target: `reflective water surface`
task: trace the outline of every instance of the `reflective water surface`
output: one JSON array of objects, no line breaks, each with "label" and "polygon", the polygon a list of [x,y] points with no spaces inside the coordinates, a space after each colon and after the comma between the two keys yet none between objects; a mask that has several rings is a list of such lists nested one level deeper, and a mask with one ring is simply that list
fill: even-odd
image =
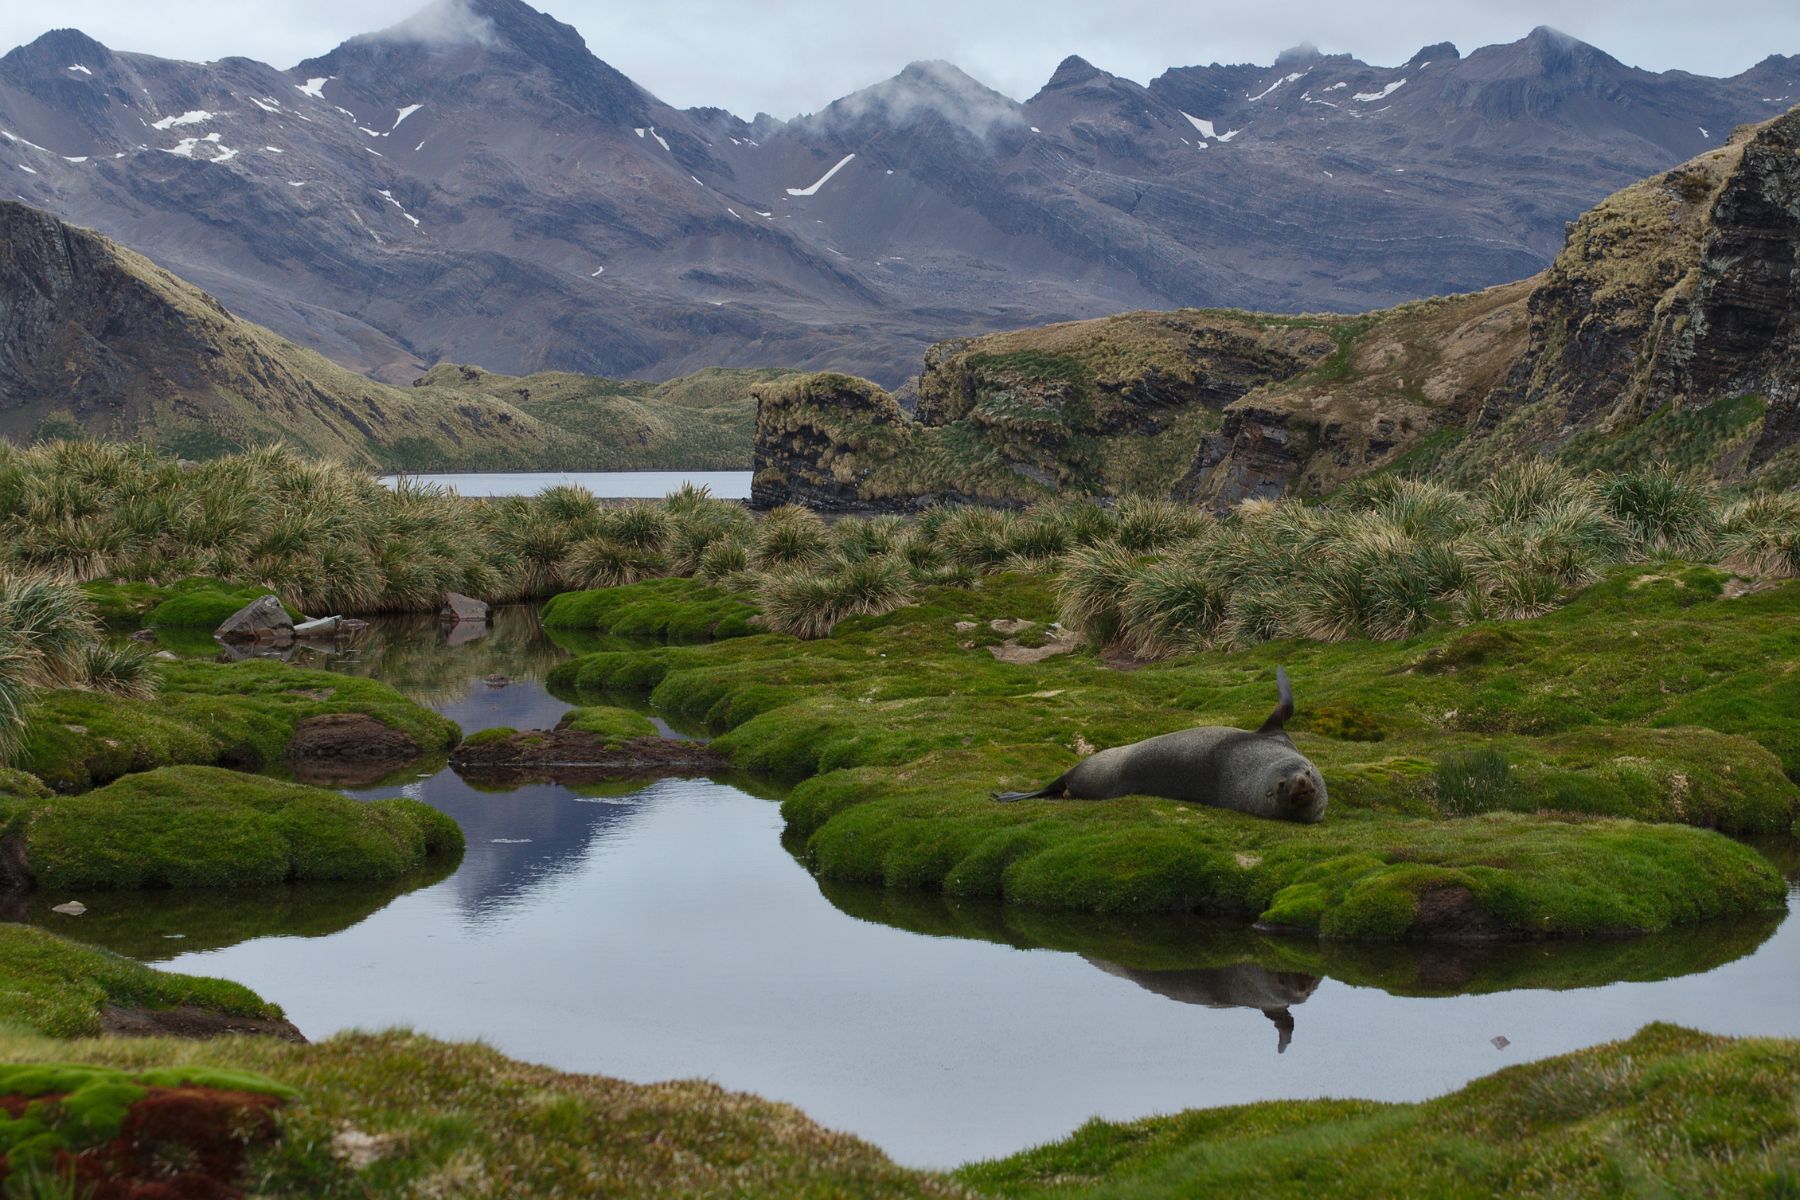
[{"label": "reflective water surface", "polygon": [[[405,476],[414,481],[449,486],[465,497],[533,495],[551,486],[579,485],[601,498],[636,499],[659,499],[679,489],[685,483],[707,487],[715,498],[735,500],[749,499],[752,471],[630,471],[626,472],[542,472],[421,474]],[[391,486],[397,476],[385,476],[381,481]]]},{"label": "reflective water surface", "polygon": [[[777,802],[728,783],[686,779],[594,789],[539,785],[489,793],[429,763],[362,795],[414,795],[452,813],[468,833],[467,859],[448,877],[401,888],[285,889],[275,893],[89,897],[90,915],[55,927],[177,969],[235,978],[276,1001],[314,1039],[347,1028],[404,1025],[447,1038],[480,1038],[519,1058],[643,1081],[696,1076],[796,1104],[824,1124],[862,1134],[908,1165],[945,1166],[1061,1137],[1091,1116],[1125,1119],[1197,1106],[1328,1095],[1419,1100],[1501,1067],[1627,1035],[1655,1019],[1726,1033],[1800,1036],[1800,925],[1779,915],[1652,939],[1435,950],[1324,945],[1209,922],[1084,919],[877,889],[821,887],[783,847]],[[491,631],[451,647],[433,622],[385,622],[326,664],[382,676],[465,726],[549,726],[567,706],[538,682],[551,663],[591,642],[558,646],[538,632],[528,610],[501,610]]]}]

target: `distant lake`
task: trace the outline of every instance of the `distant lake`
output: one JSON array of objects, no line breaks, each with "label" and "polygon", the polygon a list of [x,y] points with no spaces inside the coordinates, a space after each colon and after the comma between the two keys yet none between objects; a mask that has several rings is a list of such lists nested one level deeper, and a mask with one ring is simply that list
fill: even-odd
[{"label": "distant lake", "polygon": [[[746,501],[750,495],[752,471],[628,471],[624,472],[542,472],[411,474],[404,476],[412,481],[446,486],[466,497],[489,497],[533,495],[552,487],[573,485],[582,487],[602,499],[659,499],[679,489],[685,483],[708,488],[714,498]],[[382,476],[381,482],[391,487],[400,476]]]}]

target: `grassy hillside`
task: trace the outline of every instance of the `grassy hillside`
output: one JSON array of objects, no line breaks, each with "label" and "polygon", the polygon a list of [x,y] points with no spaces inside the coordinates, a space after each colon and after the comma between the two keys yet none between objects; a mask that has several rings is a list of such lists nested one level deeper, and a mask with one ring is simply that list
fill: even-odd
[{"label": "grassy hillside", "polygon": [[20,204],[0,202],[0,299],[14,308],[0,352],[0,436],[20,443],[72,437],[145,442],[195,460],[280,440],[313,457],[390,470],[595,469],[638,467],[748,467],[753,410],[747,389],[775,372],[709,371],[662,385],[551,374],[518,380],[455,368],[434,370],[430,386],[392,387],[355,374],[261,327],[231,315],[213,297],[124,247]]},{"label": "grassy hillside", "polygon": [[773,369],[709,369],[662,383],[548,372],[522,377],[495,374],[473,367],[442,364],[429,370],[414,386],[417,391],[447,400],[466,397],[508,404],[553,430],[566,434],[584,449],[580,467],[595,470],[672,469],[707,470],[746,470],[751,464],[755,409],[750,389],[790,373]]}]

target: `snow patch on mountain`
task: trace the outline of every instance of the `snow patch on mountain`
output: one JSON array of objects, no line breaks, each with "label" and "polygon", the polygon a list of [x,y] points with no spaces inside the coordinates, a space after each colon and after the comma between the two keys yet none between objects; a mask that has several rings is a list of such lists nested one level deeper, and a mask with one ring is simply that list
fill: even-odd
[{"label": "snow patch on mountain", "polygon": [[323,99],[323,86],[336,77],[316,77],[307,79],[304,84],[294,84],[296,89],[305,95],[317,99]]},{"label": "snow patch on mountain", "polygon": [[1251,102],[1256,102],[1262,100],[1282,86],[1295,82],[1303,78],[1305,72],[1290,74],[1278,80],[1258,95],[1245,97]]},{"label": "snow patch on mountain", "polygon": [[398,109],[398,114],[390,130],[397,129],[399,125],[422,108],[423,104],[413,104]]},{"label": "snow patch on mountain", "polygon": [[808,187],[799,189],[791,188],[785,189],[788,195],[798,197],[808,197],[813,196],[845,166],[856,157],[856,153],[849,153],[813,184]]},{"label": "snow patch on mountain", "polygon": [[1180,113],[1203,137],[1222,142],[1228,142],[1237,136],[1242,130],[1232,130],[1222,134],[1218,133],[1212,121],[1194,116],[1185,112]]},{"label": "snow patch on mountain", "polygon": [[415,228],[420,226],[420,220],[408,212],[403,206],[393,195],[391,190],[382,189],[377,192],[390,204],[400,211],[401,215],[411,223]]},{"label": "snow patch on mountain", "polygon": [[216,114],[205,110],[192,110],[176,116],[165,117],[151,124],[151,128],[162,131],[177,127],[208,122],[216,118]]},{"label": "snow patch on mountain", "polygon": [[1358,93],[1351,98],[1355,101],[1365,103],[1375,102],[1385,99],[1393,94],[1406,84],[1407,79],[1403,78],[1397,81],[1389,83],[1380,92]]},{"label": "snow patch on mountain", "polygon": [[282,109],[279,103],[271,98],[267,99],[251,97],[251,102],[263,111],[270,113],[280,113]]},{"label": "snow patch on mountain", "polygon": [[94,73],[86,66],[79,64],[72,64],[67,68],[69,71],[82,73],[90,76]]}]

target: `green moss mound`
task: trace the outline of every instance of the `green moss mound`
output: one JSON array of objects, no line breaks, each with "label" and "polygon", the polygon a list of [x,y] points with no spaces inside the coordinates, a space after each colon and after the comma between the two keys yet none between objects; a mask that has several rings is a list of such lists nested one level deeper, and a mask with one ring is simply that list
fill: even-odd
[{"label": "green moss mound", "polygon": [[[82,588],[97,618],[110,629],[133,629],[143,626],[211,631],[239,610],[268,593],[268,588],[236,584],[205,576],[187,579],[165,587],[143,582],[97,581],[85,584]],[[300,614],[290,607],[289,616],[299,620]]]},{"label": "green moss mound", "polygon": [[363,803],[335,792],[209,767],[172,767],[131,775],[85,795],[52,801],[30,812],[24,822],[24,836],[37,885],[52,890],[220,887],[241,887],[306,881],[377,881],[398,879],[422,868],[431,859],[462,854],[463,836],[455,821],[428,805],[404,798]]},{"label": "green moss mound", "polygon": [[982,1194],[1009,1197],[1318,1197],[1323,1184],[1334,1197],[1432,1196],[1436,1197],[1653,1195],[1783,1197],[1800,1185],[1800,1123],[1794,1116],[1794,1096],[1800,1092],[1800,1043],[1762,1039],[1735,1041],[1664,1025],[1650,1025],[1628,1040],[1498,1072],[1443,1098],[1415,1105],[1340,1100],[1279,1102],[1197,1111],[1127,1124],[1093,1121],[1063,1141],[958,1172],[959,1179]]},{"label": "green moss mound", "polygon": [[297,668],[261,659],[234,663],[178,661],[158,664],[160,691],[155,700],[143,701],[90,692],[52,691],[37,694],[28,710],[28,730],[17,765],[60,792],[78,792],[132,772],[179,764],[219,764],[252,769],[280,763],[300,721],[331,713],[363,713],[409,736],[426,752],[451,748],[461,736],[455,725],[376,680]]},{"label": "green moss mound", "polygon": [[[240,985],[228,981],[160,972],[106,951],[72,943],[48,933],[22,925],[0,924],[0,1026],[29,1030],[55,1038],[87,1037],[101,1032],[105,1009],[113,1006],[163,1010],[189,1006],[233,1017],[280,1019],[283,1012]],[[0,1095],[17,1092],[0,1075]],[[0,1065],[0,1072],[16,1069]]]},{"label": "green moss mound", "polygon": [[[1800,810],[1799,682],[1782,666],[1800,654],[1800,585],[1732,598],[1636,568],[1621,573],[1540,620],[1442,630],[1398,642],[1274,643],[1121,673],[1086,653],[1025,666],[997,662],[985,651],[994,619],[1054,620],[1052,597],[1042,581],[1001,575],[974,591],[931,590],[916,605],[881,617],[852,619],[818,642],[763,636],[714,645],[596,653],[557,667],[552,683],[579,693],[647,692],[655,706],[725,731],[716,743],[740,766],[799,782],[783,806],[792,836],[822,877],[1095,912],[1207,911],[1249,918],[1338,939],[1501,934],[1528,937],[1643,932],[1783,905],[1781,878],[1756,852],[1706,830],[1786,832]],[[1301,713],[1328,716],[1318,733],[1295,721],[1294,740],[1325,772],[1333,803],[1324,825],[1305,828],[1160,800],[992,805],[990,791],[1041,785],[1086,752],[1201,723],[1256,727],[1272,707],[1277,663],[1295,678]],[[1504,788],[1447,790],[1444,760],[1478,751],[1505,758]]]},{"label": "green moss mound", "polygon": [[647,717],[631,710],[614,707],[595,706],[576,709],[564,716],[559,723],[559,728],[572,729],[602,737],[610,745],[644,737],[656,737],[656,727]]},{"label": "green moss mound", "polygon": [[646,638],[675,643],[694,643],[742,637],[754,632],[750,622],[758,609],[740,597],[691,579],[673,578],[648,581],[626,587],[562,593],[549,600],[540,617],[545,628],[601,631],[624,637]]}]

